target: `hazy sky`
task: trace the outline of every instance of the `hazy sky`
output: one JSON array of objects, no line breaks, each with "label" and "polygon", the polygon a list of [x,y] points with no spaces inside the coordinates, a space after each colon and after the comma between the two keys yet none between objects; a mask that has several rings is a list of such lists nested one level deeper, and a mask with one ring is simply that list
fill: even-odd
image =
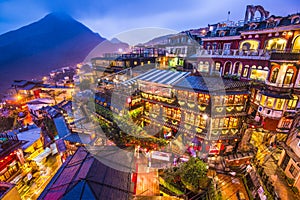
[{"label": "hazy sky", "polygon": [[13,30],[42,18],[48,13],[58,11],[65,12],[86,25],[94,31],[107,38],[111,38],[121,32],[127,31],[132,29],[148,27],[155,27],[174,30],[178,31],[207,26],[207,24],[226,20],[228,11],[231,11],[230,19],[235,21],[242,20],[245,14],[246,5],[250,4],[255,5],[261,5],[272,14],[277,15],[285,15],[300,12],[300,0],[246,0],[167,0],[109,0],[80,0],[0,0],[0,34]]}]

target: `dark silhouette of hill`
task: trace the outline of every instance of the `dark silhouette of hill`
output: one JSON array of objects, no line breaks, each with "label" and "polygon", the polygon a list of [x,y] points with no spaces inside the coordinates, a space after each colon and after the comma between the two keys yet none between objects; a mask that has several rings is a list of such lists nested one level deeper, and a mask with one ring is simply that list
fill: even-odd
[{"label": "dark silhouette of hill", "polygon": [[40,20],[16,30],[8,32],[0,36],[0,93],[9,87],[13,80],[18,79],[29,79],[38,78],[48,74],[52,70],[60,67],[72,65],[82,62],[91,50],[105,39],[98,34],[93,32],[88,28],[68,15],[60,13],[51,13]]}]

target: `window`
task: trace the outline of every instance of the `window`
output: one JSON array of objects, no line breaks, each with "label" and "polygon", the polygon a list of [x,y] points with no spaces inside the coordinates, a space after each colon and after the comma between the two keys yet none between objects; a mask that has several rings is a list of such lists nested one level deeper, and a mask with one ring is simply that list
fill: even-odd
[{"label": "window", "polygon": [[[258,104],[259,104],[259,103],[261,100],[262,95],[259,93],[257,93],[255,99],[255,103]],[[263,105],[262,103],[261,105]]]},{"label": "window", "polygon": [[282,38],[275,38],[268,40],[267,44],[265,48],[267,50],[271,50],[280,51],[285,50],[285,45],[286,47],[287,40]]},{"label": "window", "polygon": [[209,63],[208,62],[202,63],[204,62],[200,62],[198,66],[198,71],[201,72],[207,72],[205,73],[209,72]]},{"label": "window", "polygon": [[281,128],[289,129],[292,122],[292,120],[290,119],[283,119],[281,124],[280,127]]},{"label": "window", "polygon": [[243,104],[243,95],[235,95],[234,102],[234,104]]},{"label": "window", "polygon": [[266,107],[271,108],[272,108],[274,104],[275,98],[269,97],[268,97],[266,105]]},{"label": "window", "polygon": [[293,95],[293,97],[294,99],[289,100],[288,99],[287,110],[294,110],[296,108],[298,100],[298,97]]},{"label": "window", "polygon": [[215,63],[215,71],[220,71],[221,64],[219,63]]},{"label": "window", "polygon": [[284,84],[291,84],[294,72],[294,70],[290,68],[290,69],[287,70],[284,80]]},{"label": "window", "polygon": [[294,41],[293,46],[293,51],[296,52],[300,52],[300,35],[298,35]]},{"label": "window", "polygon": [[234,102],[234,95],[227,95],[225,98],[225,104],[233,104]]},{"label": "window", "polygon": [[256,40],[246,40],[240,43],[240,50],[245,51],[253,50],[257,50],[259,45],[259,42]]},{"label": "window", "polygon": [[292,177],[296,177],[297,176],[299,171],[297,170],[293,164],[292,164],[289,169],[289,172],[294,176]]},{"label": "window", "polygon": [[284,99],[277,99],[276,102],[275,109],[278,110],[283,110],[283,108],[285,101]]},{"label": "window", "polygon": [[275,68],[272,72],[270,80],[271,83],[276,83],[277,77],[278,77],[279,69],[277,68]]},{"label": "window", "polygon": [[260,105],[264,106],[267,98],[266,96],[262,95],[261,98]]},{"label": "window", "polygon": [[285,170],[289,162],[290,158],[287,154],[286,154],[283,160],[283,161],[280,166],[281,166],[282,169]]},{"label": "window", "polygon": [[264,81],[266,80],[268,75],[268,71],[264,70],[256,69],[252,69],[251,72],[250,78],[255,80],[259,80]]},{"label": "window", "polygon": [[215,107],[217,105],[223,105],[223,98],[220,96],[215,96],[214,99],[214,103]]},{"label": "window", "polygon": [[246,65],[243,72],[243,77],[248,77],[249,66],[247,65]]}]

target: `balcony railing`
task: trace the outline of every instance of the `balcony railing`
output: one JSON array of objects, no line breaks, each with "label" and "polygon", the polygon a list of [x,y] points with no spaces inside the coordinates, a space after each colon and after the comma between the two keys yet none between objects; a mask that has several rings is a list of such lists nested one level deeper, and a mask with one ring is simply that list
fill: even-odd
[{"label": "balcony railing", "polygon": [[288,88],[292,88],[293,87],[293,83],[289,84],[279,83],[274,83],[270,82],[267,80],[265,80],[265,84],[276,87]]},{"label": "balcony railing", "polygon": [[278,51],[278,50],[276,51],[271,53],[270,61],[271,60],[283,60],[296,61],[300,60],[300,50],[290,50]]},{"label": "balcony railing", "polygon": [[207,56],[211,57],[215,57],[234,58],[244,58],[253,59],[268,60],[270,57],[270,52],[263,49],[254,50],[244,51],[237,49],[224,50],[222,49],[212,50],[208,50],[202,49],[197,52],[197,56],[200,57],[207,57]]}]

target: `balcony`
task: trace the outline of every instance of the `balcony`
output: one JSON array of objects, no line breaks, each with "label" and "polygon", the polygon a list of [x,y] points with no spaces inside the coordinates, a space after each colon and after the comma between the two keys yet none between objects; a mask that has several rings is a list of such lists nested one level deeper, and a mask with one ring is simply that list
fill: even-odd
[{"label": "balcony", "polygon": [[293,83],[290,84],[276,83],[269,82],[268,80],[265,80],[265,84],[269,86],[281,88],[293,88],[294,84],[293,86]]},{"label": "balcony", "polygon": [[266,60],[268,60],[270,57],[270,53],[269,55],[268,51],[262,49],[256,50],[244,51],[237,49],[225,50],[221,49],[215,50],[209,50],[201,49],[203,50],[199,50],[196,55],[198,57],[203,57],[222,58],[233,58],[238,59],[236,58],[245,59]]},{"label": "balcony", "polygon": [[296,62],[300,60],[300,53],[299,51],[291,50],[287,50],[283,51],[279,51],[273,52],[271,54],[270,60],[283,61],[294,61]]}]

